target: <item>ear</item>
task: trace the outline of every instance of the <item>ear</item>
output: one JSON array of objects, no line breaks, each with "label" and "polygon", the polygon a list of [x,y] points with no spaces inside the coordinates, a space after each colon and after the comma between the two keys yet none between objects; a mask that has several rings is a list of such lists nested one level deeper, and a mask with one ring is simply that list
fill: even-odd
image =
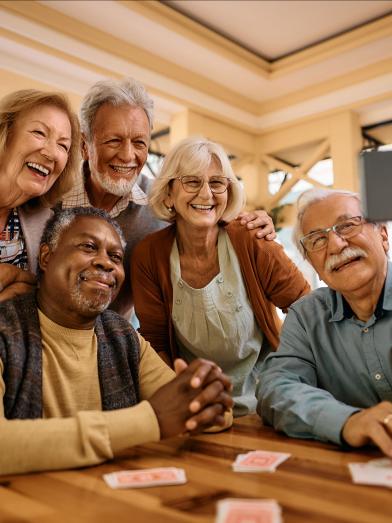
[{"label": "ear", "polygon": [[48,245],[43,243],[40,247],[38,258],[38,263],[40,268],[44,273],[45,271],[51,255],[51,251]]},{"label": "ear", "polygon": [[82,159],[86,162],[89,158],[87,143],[87,141],[84,133],[81,133],[81,151]]},{"label": "ear", "polygon": [[379,226],[380,234],[382,239],[382,243],[385,253],[387,253],[389,249],[389,245],[388,230],[386,225],[384,224],[380,224]]}]

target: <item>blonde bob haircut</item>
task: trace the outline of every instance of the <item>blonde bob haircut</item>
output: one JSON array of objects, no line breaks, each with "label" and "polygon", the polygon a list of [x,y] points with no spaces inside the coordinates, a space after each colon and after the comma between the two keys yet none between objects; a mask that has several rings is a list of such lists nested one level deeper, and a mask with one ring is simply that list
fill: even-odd
[{"label": "blonde bob haircut", "polygon": [[230,179],[229,185],[227,189],[228,195],[228,199],[226,208],[220,221],[227,222],[237,217],[244,205],[244,191],[242,185],[237,179],[232,169],[229,159],[222,146],[203,137],[190,137],[178,143],[168,154],[165,158],[160,173],[154,182],[151,189],[149,201],[152,209],[158,218],[173,223],[176,219],[176,215],[175,211],[170,212],[164,202],[168,196],[170,185],[174,179],[187,175],[202,175],[209,167],[212,161],[216,162],[221,172],[220,174]]},{"label": "blonde bob haircut", "polygon": [[13,132],[13,126],[20,115],[40,106],[53,106],[58,108],[66,114],[69,120],[71,128],[71,137],[72,141],[68,154],[68,158],[66,166],[61,174],[47,193],[29,201],[30,205],[39,204],[48,207],[52,206],[61,199],[64,194],[69,191],[74,184],[79,169],[80,157],[80,132],[78,119],[76,114],[72,110],[69,102],[64,94],[57,92],[48,92],[32,89],[14,91],[0,100],[0,158],[7,153],[7,143]]}]

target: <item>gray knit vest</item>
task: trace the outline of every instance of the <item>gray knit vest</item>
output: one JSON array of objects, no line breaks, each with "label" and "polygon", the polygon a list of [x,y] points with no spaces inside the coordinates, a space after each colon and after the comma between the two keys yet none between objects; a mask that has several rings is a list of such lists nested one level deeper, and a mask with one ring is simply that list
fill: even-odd
[{"label": "gray knit vest", "polygon": [[[33,419],[42,417],[42,343],[36,299],[34,294],[25,294],[0,304],[0,358],[4,366],[3,377],[6,389],[3,401],[5,417],[9,419]],[[103,411],[129,407],[139,402],[139,383],[138,378],[139,356],[139,343],[137,335],[128,322],[113,311],[104,311],[96,320],[95,330],[98,344],[98,371]]]}]

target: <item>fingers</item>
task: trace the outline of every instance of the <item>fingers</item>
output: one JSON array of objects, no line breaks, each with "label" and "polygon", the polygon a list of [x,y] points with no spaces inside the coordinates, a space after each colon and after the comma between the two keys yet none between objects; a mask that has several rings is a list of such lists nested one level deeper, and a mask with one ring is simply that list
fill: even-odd
[{"label": "fingers", "polygon": [[232,383],[229,377],[225,374],[222,371],[219,367],[215,368],[212,368],[211,370],[203,382],[203,386],[205,386],[211,383],[216,380],[221,381],[224,387],[227,391],[231,391],[233,387]]},{"label": "fingers", "polygon": [[200,411],[207,405],[214,403],[220,403],[227,409],[232,408],[233,404],[233,400],[230,394],[223,389],[221,382],[215,381],[209,385],[204,389],[193,399],[189,405],[189,411],[192,413],[196,413]]},{"label": "fingers", "polygon": [[265,234],[264,230],[259,230],[261,231],[257,231],[256,236],[259,238],[263,238],[263,236],[266,240],[271,241],[275,239],[276,239],[277,235],[274,230],[270,233],[269,234]]},{"label": "fingers", "polygon": [[188,365],[183,359],[177,358],[174,362],[174,369],[177,376],[181,374],[183,371],[187,369]]},{"label": "fingers", "polygon": [[190,381],[191,388],[199,388],[204,384],[207,377],[212,369],[214,369],[218,372],[222,372],[220,368],[213,362],[208,360],[200,359],[196,359],[191,362],[188,367],[188,371],[192,373],[192,377]]},{"label": "fingers", "polygon": [[[343,428],[342,436],[347,443],[354,447],[359,447],[367,444],[371,442],[378,446],[387,456],[392,457],[392,427],[389,425],[392,424],[392,403],[388,402],[383,402],[375,406],[356,413],[349,417]],[[388,420],[391,413],[390,423]]]},{"label": "fingers", "polygon": [[371,427],[369,431],[369,436],[372,442],[376,444],[381,450],[384,454],[392,458],[392,443],[391,434],[385,425],[378,423],[374,423]]},{"label": "fingers", "polygon": [[222,426],[225,422],[224,416],[223,414],[225,409],[222,404],[216,403],[217,404],[210,405],[194,416],[193,416],[186,421],[185,426],[187,430],[193,432],[203,430],[203,428],[214,425],[218,425]]}]

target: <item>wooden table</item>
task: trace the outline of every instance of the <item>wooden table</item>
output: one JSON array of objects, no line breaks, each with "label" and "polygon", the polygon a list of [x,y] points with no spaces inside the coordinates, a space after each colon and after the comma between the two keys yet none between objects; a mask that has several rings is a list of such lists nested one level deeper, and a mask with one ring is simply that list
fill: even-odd
[{"label": "wooden table", "polygon": [[[150,522],[157,523],[176,522],[205,523],[214,521],[216,501],[227,497],[273,498],[282,506],[284,523],[310,522],[315,523],[392,523],[392,490],[382,487],[359,486],[352,483],[347,466],[348,462],[363,461],[379,456],[378,451],[369,449],[358,452],[343,452],[334,446],[315,442],[291,439],[276,433],[269,427],[263,427],[256,415],[237,419],[231,431],[217,434],[205,434],[190,438],[177,438],[158,444],[150,444],[131,449],[115,460],[99,466],[76,470],[0,477],[0,523],[34,522],[38,523],[89,522],[93,523]],[[185,485],[132,490],[111,490],[103,481],[102,474],[123,469],[139,469],[162,466],[184,467],[189,481]],[[230,467],[236,455],[254,449],[289,452],[292,456],[273,473],[234,473]]]}]

